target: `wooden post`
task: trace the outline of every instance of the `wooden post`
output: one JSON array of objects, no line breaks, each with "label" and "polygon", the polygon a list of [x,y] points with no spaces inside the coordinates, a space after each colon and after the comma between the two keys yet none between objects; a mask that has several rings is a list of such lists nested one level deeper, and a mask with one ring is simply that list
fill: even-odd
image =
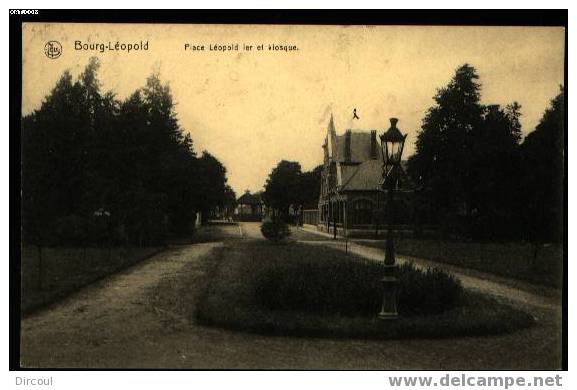
[{"label": "wooden post", "polygon": [[377,189],[377,200],[376,204],[375,223],[375,239],[378,239],[379,222],[380,210],[380,189]]},{"label": "wooden post", "polygon": [[347,210],[347,200],[343,201],[343,229],[344,235],[347,239],[348,237],[348,229]]},{"label": "wooden post", "polygon": [[330,223],[331,211],[331,207],[330,194],[328,198],[328,202],[326,205],[326,223],[327,233],[330,233]]},{"label": "wooden post", "polygon": [[337,237],[337,228],[336,224],[337,218],[336,218],[338,211],[338,205],[337,207],[338,201],[336,201],[335,204],[336,207],[333,207],[332,217],[333,223],[333,239],[336,239]]}]

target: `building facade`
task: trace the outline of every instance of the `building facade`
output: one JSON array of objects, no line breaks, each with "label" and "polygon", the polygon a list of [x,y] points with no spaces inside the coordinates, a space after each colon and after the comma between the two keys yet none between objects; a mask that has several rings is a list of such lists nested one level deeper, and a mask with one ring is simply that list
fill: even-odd
[{"label": "building facade", "polygon": [[[333,118],[331,115],[323,147],[324,159],[318,210],[318,229],[332,233],[336,230],[338,235],[358,236],[381,233],[390,220],[387,215],[387,193],[382,188],[382,173],[383,161],[376,130],[347,129],[342,135],[337,135]],[[409,225],[412,217],[411,207],[413,191],[410,181],[403,168],[402,170],[395,194],[394,224],[400,228]]]},{"label": "building facade", "polygon": [[263,203],[261,193],[252,194],[247,190],[243,195],[239,197],[237,201],[237,205],[234,214],[234,219],[240,221],[261,221],[265,212]]}]

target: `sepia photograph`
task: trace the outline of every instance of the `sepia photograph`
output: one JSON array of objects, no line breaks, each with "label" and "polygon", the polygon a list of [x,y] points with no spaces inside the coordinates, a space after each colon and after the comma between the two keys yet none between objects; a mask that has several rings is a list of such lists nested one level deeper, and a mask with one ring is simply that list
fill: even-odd
[{"label": "sepia photograph", "polygon": [[564,370],[567,274],[566,11],[554,14],[560,23],[445,23],[371,23],[226,22],[35,21],[33,15],[20,22],[21,98],[18,118],[20,139],[20,236],[14,284],[19,291],[16,307],[19,369],[352,370]]}]

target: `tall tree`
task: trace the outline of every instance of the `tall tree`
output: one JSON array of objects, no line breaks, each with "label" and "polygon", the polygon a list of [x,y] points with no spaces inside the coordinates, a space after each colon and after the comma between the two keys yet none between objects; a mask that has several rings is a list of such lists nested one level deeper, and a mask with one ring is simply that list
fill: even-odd
[{"label": "tall tree", "polygon": [[524,223],[527,238],[538,246],[538,245],[548,241],[560,241],[563,237],[563,222],[564,210],[563,203],[564,185],[566,178],[564,168],[564,145],[565,114],[564,110],[565,98],[563,86],[560,92],[551,102],[534,131],[527,135],[521,146],[524,168],[523,196],[522,201],[525,206]]},{"label": "tall tree", "polygon": [[272,171],[269,176],[265,185],[265,190],[263,194],[263,199],[266,205],[280,212],[281,216],[287,218],[290,205],[296,205],[300,203],[299,192],[300,180],[302,171],[299,163],[283,160],[278,163],[278,165]]},{"label": "tall tree", "polygon": [[481,105],[480,100],[481,89],[476,71],[472,66],[465,64],[457,69],[454,77],[446,87],[440,89],[434,98],[436,105],[429,109],[424,119],[416,143],[416,153],[408,160],[408,172],[420,187],[422,195],[429,198],[436,211],[436,220],[451,230],[479,238],[511,238],[517,233],[519,208],[518,193],[521,164],[519,149],[519,141],[521,137],[520,105],[515,102],[503,108],[497,105]]},{"label": "tall tree", "polygon": [[195,156],[191,137],[179,125],[169,86],[161,82],[157,73],[147,79],[146,85],[120,103],[112,92],[102,93],[97,75],[99,64],[95,58],[91,60],[75,82],[67,71],[48,95],[40,108],[22,119],[22,174],[23,184],[22,205],[24,238],[29,243],[65,243],[57,237],[62,232],[90,231],[89,238],[96,241],[98,226],[105,225],[109,239],[114,228],[118,241],[144,244],[161,242],[168,231],[179,234],[189,232],[196,212],[223,201],[226,196],[226,171],[220,162],[206,152],[200,159]]},{"label": "tall tree", "polygon": [[232,217],[234,210],[237,205],[237,199],[235,191],[227,184],[225,187],[224,194],[222,202],[219,206],[226,212],[226,217]]},{"label": "tall tree", "polygon": [[470,200],[471,204],[472,216],[470,223],[470,234],[477,238],[492,239],[518,238],[518,229],[520,174],[522,169],[519,148],[519,141],[521,136],[520,113],[520,105],[516,102],[502,109],[499,105],[491,105],[484,107],[483,121],[479,127],[475,129],[472,135],[472,145],[470,158],[471,192]]},{"label": "tall tree", "polygon": [[313,169],[302,173],[299,179],[299,187],[298,194],[300,198],[298,204],[306,209],[318,207],[318,201],[319,201],[321,177],[323,166],[319,165]]},{"label": "tall tree", "polygon": [[483,108],[480,102],[480,87],[476,71],[472,66],[465,64],[457,69],[455,75],[446,87],[440,88],[434,98],[436,105],[429,109],[422,122],[422,126],[416,141],[416,153],[408,159],[408,170],[415,182],[424,187],[429,188],[435,204],[443,210],[453,209],[458,204],[467,204],[471,197],[470,190],[473,179],[470,175],[470,156],[473,131],[481,125],[483,113]]},{"label": "tall tree", "polygon": [[89,64],[78,80],[73,83],[69,72],[65,72],[42,104],[40,108],[23,119],[22,133],[23,175],[23,214],[27,216],[25,229],[37,230],[34,226],[44,225],[42,234],[46,239],[54,229],[54,223],[58,217],[78,215],[87,211],[86,195],[89,191],[91,151],[97,126],[104,126],[103,122],[109,117],[107,111],[110,106],[103,105],[95,79],[98,66],[97,60],[91,60]]},{"label": "tall tree", "polygon": [[168,218],[168,222],[171,232],[178,234],[183,234],[191,230],[195,213],[197,209],[195,205],[197,192],[195,192],[198,167],[190,136],[179,125],[170,88],[167,84],[162,84],[158,74],[154,73],[147,80],[146,85],[141,91],[145,112],[145,121],[142,133],[146,140],[146,156],[145,164],[147,171],[145,178],[145,188],[157,198]]},{"label": "tall tree", "polygon": [[199,202],[198,203],[198,210],[201,211],[204,219],[208,218],[209,214],[216,206],[223,207],[227,199],[227,192],[229,197],[232,190],[227,184],[226,169],[221,162],[205,150],[202,155],[198,160],[198,170],[203,173],[199,178],[197,189]]}]

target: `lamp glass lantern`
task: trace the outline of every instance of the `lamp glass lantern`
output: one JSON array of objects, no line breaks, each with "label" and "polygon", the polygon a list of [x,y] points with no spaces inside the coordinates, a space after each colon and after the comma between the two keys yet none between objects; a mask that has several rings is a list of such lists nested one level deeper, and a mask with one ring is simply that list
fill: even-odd
[{"label": "lamp glass lantern", "polygon": [[398,118],[390,118],[391,127],[387,131],[380,136],[381,142],[381,150],[385,172],[385,176],[388,176],[392,169],[400,164],[405,142],[407,135],[403,135],[397,127]]}]

